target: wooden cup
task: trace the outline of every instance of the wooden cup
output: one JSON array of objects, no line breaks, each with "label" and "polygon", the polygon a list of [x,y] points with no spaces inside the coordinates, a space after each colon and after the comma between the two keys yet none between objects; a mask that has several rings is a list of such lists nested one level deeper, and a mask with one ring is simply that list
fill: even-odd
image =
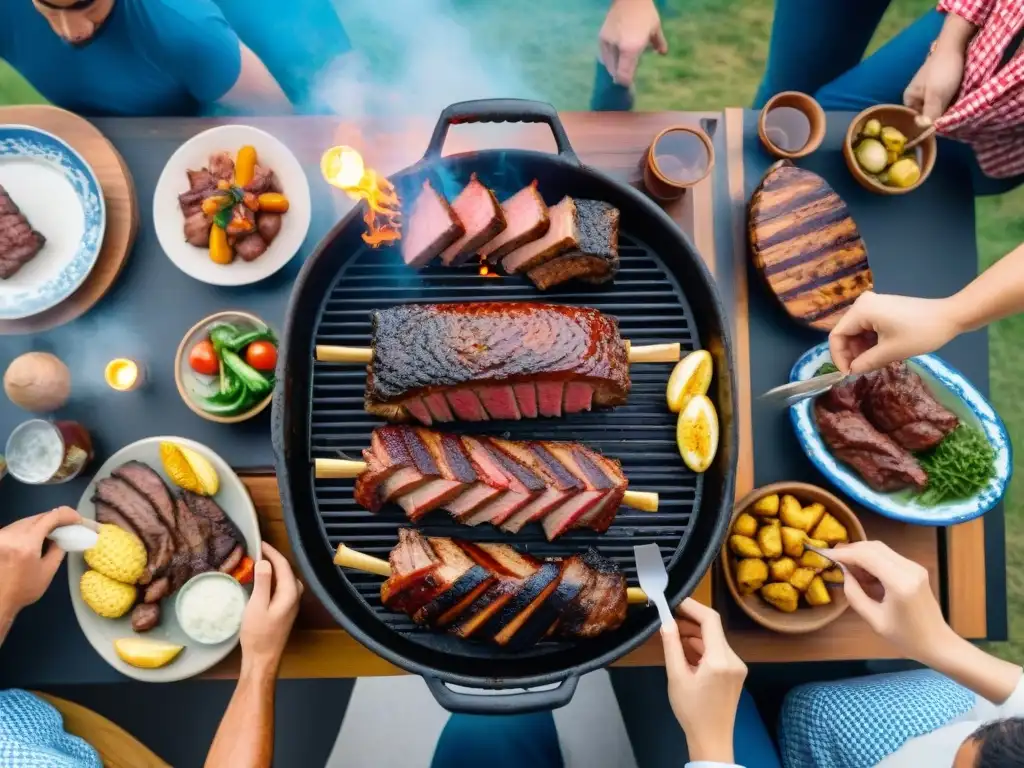
[{"label": "wooden cup", "polygon": [[[826,127],[826,119],[824,111],[815,99],[805,93],[794,91],[788,91],[777,94],[768,101],[760,112],[758,124],[758,132],[761,142],[769,153],[778,158],[794,159],[807,156],[818,148],[824,139]],[[766,127],[766,118],[771,111],[780,107],[790,107],[798,110],[808,119],[810,129],[807,141],[798,150],[784,150],[769,138]]]},{"label": "wooden cup", "polygon": [[[648,193],[654,198],[661,201],[671,201],[680,198],[688,188],[694,186],[706,178],[713,168],[715,156],[712,141],[706,132],[700,128],[686,125],[678,125],[666,128],[657,134],[644,155],[643,170],[643,182]],[[673,174],[669,169],[659,166],[657,149],[660,142],[672,133],[685,133],[696,137],[701,143],[706,154],[706,165],[703,170],[684,180],[677,174]]]}]

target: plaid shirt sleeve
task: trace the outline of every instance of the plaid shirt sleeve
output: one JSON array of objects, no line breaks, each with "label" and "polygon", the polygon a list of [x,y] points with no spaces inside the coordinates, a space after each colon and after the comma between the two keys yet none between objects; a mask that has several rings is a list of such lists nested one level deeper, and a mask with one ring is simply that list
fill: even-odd
[{"label": "plaid shirt sleeve", "polygon": [[963,18],[977,27],[983,27],[995,4],[995,0],[938,0],[938,11],[945,13],[952,13]]}]

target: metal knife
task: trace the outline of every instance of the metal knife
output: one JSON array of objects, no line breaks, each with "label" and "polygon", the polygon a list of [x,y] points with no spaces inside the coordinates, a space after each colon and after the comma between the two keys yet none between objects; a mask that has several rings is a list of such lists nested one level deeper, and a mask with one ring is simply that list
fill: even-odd
[{"label": "metal knife", "polygon": [[857,377],[839,372],[833,372],[805,380],[789,383],[772,389],[762,394],[759,399],[790,406],[794,405],[806,399],[818,396],[841,384]]}]

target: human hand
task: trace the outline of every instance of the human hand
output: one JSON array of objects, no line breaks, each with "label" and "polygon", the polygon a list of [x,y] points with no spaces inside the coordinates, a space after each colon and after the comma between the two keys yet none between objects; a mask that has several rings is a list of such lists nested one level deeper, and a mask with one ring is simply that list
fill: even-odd
[{"label": "human hand", "polygon": [[660,17],[653,0],[613,0],[599,35],[600,53],[602,62],[617,84],[624,86],[632,85],[641,55],[651,46],[662,56],[668,52],[667,42],[662,31]]},{"label": "human hand", "polygon": [[828,337],[833,363],[842,371],[848,373],[863,373],[883,367],[889,363],[936,350],[954,338],[962,330],[948,299],[926,299],[866,292],[860,296],[843,316]]},{"label": "human hand", "polygon": [[899,648],[906,657],[930,665],[936,663],[936,654],[949,645],[953,631],[947,624],[931,587],[926,569],[895,552],[882,542],[869,541],[837,546],[830,551],[829,557],[844,567],[844,590],[850,605],[871,627],[875,632]]},{"label": "human hand", "polygon": [[46,536],[59,526],[80,523],[82,519],[75,510],[65,506],[48,512],[20,519],[0,529],[0,635],[6,628],[1,624],[12,621],[21,609],[39,600],[48,588],[66,553],[53,542],[47,542]]},{"label": "human hand", "polygon": [[921,117],[920,123],[924,126],[930,125],[946,111],[959,91],[965,64],[965,52],[954,46],[944,46],[937,48],[919,69],[904,92],[903,100],[905,105],[918,112]]},{"label": "human hand", "polygon": [[240,635],[244,668],[258,672],[268,672],[275,674],[297,614],[304,585],[295,577],[289,562],[276,550],[264,541],[262,548],[264,558],[255,564],[253,591],[245,610]]},{"label": "human hand", "polygon": [[719,614],[689,597],[675,610],[679,618],[675,627],[663,626],[661,630],[671,706],[686,735],[689,757],[692,762],[706,761],[731,764],[733,760],[733,733],[735,718],[747,670],[746,666],[730,647],[726,639]]}]

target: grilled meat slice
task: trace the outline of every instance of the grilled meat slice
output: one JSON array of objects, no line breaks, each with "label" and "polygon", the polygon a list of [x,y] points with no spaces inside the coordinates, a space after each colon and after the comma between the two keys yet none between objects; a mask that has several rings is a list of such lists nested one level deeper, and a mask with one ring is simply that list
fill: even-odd
[{"label": "grilled meat slice", "polygon": [[40,233],[32,228],[27,219],[4,188],[0,185],[0,279],[7,279],[11,277],[36,256],[46,243],[46,238]]},{"label": "grilled meat slice", "polygon": [[134,632],[141,633],[146,632],[156,627],[159,623],[161,611],[159,604],[142,603],[135,606],[131,613],[131,625]]},{"label": "grilled meat slice", "polygon": [[261,165],[257,164],[254,169],[252,180],[244,188],[245,191],[258,195],[270,190],[270,186],[274,178],[272,170]]},{"label": "grilled meat slice", "polygon": [[267,243],[257,231],[239,238],[234,245],[234,251],[242,260],[248,262],[253,261],[265,253],[268,247]]},{"label": "grilled meat slice", "polygon": [[211,566],[215,568],[219,567],[233,551],[236,545],[245,545],[245,541],[240,532],[233,522],[213,499],[199,495],[187,490],[182,490],[181,495],[188,507],[197,517],[205,519],[210,526],[211,536],[209,543],[209,554],[208,561]]},{"label": "grilled meat slice", "polygon": [[149,604],[157,603],[166,597],[171,593],[171,578],[168,576],[162,576],[151,582],[146,588],[143,593],[143,602]]},{"label": "grilled meat slice", "polygon": [[496,438],[450,435],[416,427],[394,425],[377,428],[371,435],[371,448],[363,453],[367,468],[355,481],[356,502],[376,513],[386,503],[398,503],[413,522],[434,510],[447,509],[458,521],[468,525],[490,523],[514,534],[530,523],[540,522],[550,540],[574,528],[586,528],[602,532],[609,528],[629,484],[618,462],[575,443],[519,442]]},{"label": "grilled meat slice", "polygon": [[216,187],[217,179],[206,167],[198,170],[187,170],[186,173],[188,178],[190,191],[203,190],[211,190]]},{"label": "grilled meat slice", "polygon": [[578,249],[580,242],[580,219],[575,201],[569,197],[565,197],[549,210],[550,223],[547,232],[540,238],[524,245],[506,255],[502,260],[502,266],[510,274],[528,271],[544,263],[569,250]]},{"label": "grilled meat slice", "polygon": [[174,532],[177,528],[177,522],[175,510],[175,503],[170,491],[159,474],[143,462],[135,461],[130,461],[114,469],[112,475],[129,483],[147,499],[157,512],[168,529]]},{"label": "grilled meat slice", "polygon": [[93,499],[98,511],[105,505],[111,507],[130,523],[145,545],[148,553],[148,560],[146,570],[140,583],[147,584],[153,579],[163,574],[170,562],[175,550],[175,543],[171,533],[147,498],[140,493],[130,483],[115,477],[109,477],[98,481]]},{"label": "grilled meat slice", "polygon": [[[535,415],[561,416],[564,402],[573,409],[624,404],[630,390],[627,348],[619,334],[617,321],[593,309],[529,303],[480,303],[436,305],[403,305],[373,312],[373,359],[368,369],[365,403],[368,411],[391,419],[409,414],[426,424],[433,423],[432,397],[441,394],[452,414],[463,420],[486,420],[489,406],[501,418]],[[583,390],[584,398],[565,399],[566,384],[581,383],[593,389]],[[516,411],[508,410],[508,391],[483,388],[511,386]]]},{"label": "grilled meat slice", "polygon": [[230,153],[222,151],[213,154],[209,157],[208,168],[209,173],[217,180],[221,180],[231,182],[234,176],[234,162]]},{"label": "grilled meat slice", "polygon": [[470,181],[452,204],[452,210],[465,229],[465,233],[441,254],[441,259],[445,266],[457,266],[462,264],[482,246],[487,243],[504,230],[506,225],[502,209],[493,193],[477,179],[476,174],[472,174]]},{"label": "grilled meat slice", "polygon": [[425,181],[422,189],[414,204],[402,237],[402,254],[404,262],[409,266],[418,268],[424,266],[443,251],[448,248],[465,233],[465,229],[443,195],[434,190],[429,181]]},{"label": "grilled meat slice", "polygon": [[572,279],[577,279],[596,284],[607,282],[613,279],[618,270],[619,262],[618,250],[619,210],[605,202],[590,200],[576,200],[576,207],[578,215],[579,242],[577,247],[541,265],[529,270],[528,276],[540,290],[544,290]]},{"label": "grilled meat slice", "polygon": [[910,369],[905,362],[895,362],[877,371],[867,374],[854,383],[861,396],[861,409],[868,420],[881,432],[888,435],[898,444],[909,451],[915,452],[927,450],[935,446],[960,424],[958,417],[937,401],[919,375]]},{"label": "grilled meat slice", "polygon": [[545,235],[550,225],[549,209],[537,190],[537,180],[532,183],[501,204],[502,212],[506,225],[505,229],[490,241],[479,247],[478,252],[491,263],[495,263],[511,252]]},{"label": "grilled meat slice", "polygon": [[279,233],[283,222],[283,215],[281,214],[262,211],[256,214],[257,231],[260,236],[268,246],[272,243]]},{"label": "grilled meat slice", "polygon": [[213,220],[203,212],[197,205],[194,211],[186,217],[184,225],[184,233],[186,242],[194,246],[204,248],[208,247],[213,224]]},{"label": "grilled meat slice", "polygon": [[444,538],[427,538],[413,529],[399,529],[399,544],[392,550],[390,561],[392,574],[381,587],[381,599],[387,608],[409,614],[416,622],[437,629],[446,629],[459,637],[486,640],[511,649],[520,649],[552,635],[567,637],[591,637],[620,627],[626,616],[626,581],[616,565],[592,549],[579,556],[541,561],[503,544],[478,544]]}]

